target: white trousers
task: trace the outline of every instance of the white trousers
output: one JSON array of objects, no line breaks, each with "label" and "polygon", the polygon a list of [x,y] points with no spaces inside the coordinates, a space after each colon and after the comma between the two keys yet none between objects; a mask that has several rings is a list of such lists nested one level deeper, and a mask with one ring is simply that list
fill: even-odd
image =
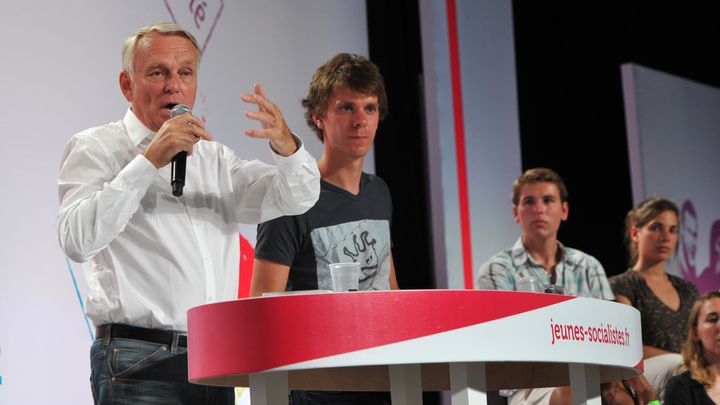
[{"label": "white trousers", "polygon": [[549,404],[550,398],[555,388],[556,387],[548,387],[544,388],[524,389],[516,390],[512,395],[507,398],[508,402],[508,405],[545,405]]},{"label": "white trousers", "polygon": [[655,390],[658,398],[663,399],[665,388],[669,379],[677,374],[677,369],[683,362],[681,355],[676,353],[670,353],[657,356],[644,360],[644,376],[653,387]]}]

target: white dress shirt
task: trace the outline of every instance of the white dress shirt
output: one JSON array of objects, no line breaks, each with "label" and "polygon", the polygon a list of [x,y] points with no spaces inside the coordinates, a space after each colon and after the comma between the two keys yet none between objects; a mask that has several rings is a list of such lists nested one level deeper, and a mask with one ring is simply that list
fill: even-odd
[{"label": "white dress shirt", "polygon": [[86,130],[72,137],[65,147],[58,180],[60,205],[58,228],[60,246],[73,261],[83,262],[83,269],[89,288],[86,304],[87,314],[94,324],[119,323],[149,328],[187,331],[186,311],[191,307],[212,302],[237,298],[239,270],[239,240],[238,223],[259,223],[284,215],[301,214],[313,206],[319,197],[320,177],[316,162],[302,146],[291,156],[283,157],[271,152],[278,166],[238,159],[232,150],[217,142],[199,141],[187,159],[187,173],[183,197],[173,197],[170,184],[170,165],[158,169],[141,154],[154,136],[129,109],[123,120]]}]

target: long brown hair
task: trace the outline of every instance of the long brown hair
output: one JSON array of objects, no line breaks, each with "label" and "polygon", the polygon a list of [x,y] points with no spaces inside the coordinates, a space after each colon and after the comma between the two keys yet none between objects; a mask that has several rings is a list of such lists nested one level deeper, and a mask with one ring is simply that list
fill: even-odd
[{"label": "long brown hair", "polygon": [[692,378],[700,383],[706,388],[712,386],[715,382],[716,376],[713,368],[709,365],[704,356],[704,350],[702,345],[697,336],[697,329],[699,321],[700,311],[704,303],[715,298],[720,298],[720,291],[714,291],[705,294],[696,300],[690,312],[688,324],[688,336],[682,350],[683,362],[683,368],[690,371]]},{"label": "long brown hair", "polygon": [[631,267],[635,265],[638,259],[639,255],[638,249],[631,236],[631,231],[633,227],[640,229],[648,223],[664,212],[669,211],[673,212],[679,220],[679,215],[677,205],[673,202],[667,199],[659,197],[650,197],[640,203],[627,213],[625,223],[625,237],[628,250],[630,257],[629,264]]}]

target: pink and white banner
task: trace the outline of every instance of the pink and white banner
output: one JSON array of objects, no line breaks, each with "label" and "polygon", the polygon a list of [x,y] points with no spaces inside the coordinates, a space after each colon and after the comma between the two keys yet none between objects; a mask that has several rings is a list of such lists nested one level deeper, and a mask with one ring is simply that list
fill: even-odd
[{"label": "pink and white banner", "polygon": [[717,157],[720,145],[720,89],[638,65],[628,64],[622,66],[622,73],[634,203],[653,195],[659,195],[673,200],[680,208],[680,245],[671,271],[695,283],[701,292],[720,290],[720,190],[720,161]]}]

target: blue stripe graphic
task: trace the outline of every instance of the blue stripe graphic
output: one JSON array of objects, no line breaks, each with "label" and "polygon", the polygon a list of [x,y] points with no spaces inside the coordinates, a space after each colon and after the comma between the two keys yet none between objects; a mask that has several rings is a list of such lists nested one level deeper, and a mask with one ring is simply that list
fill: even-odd
[{"label": "blue stripe graphic", "polygon": [[65,257],[67,265],[74,287],[82,312],[88,331],[90,335],[91,341],[95,340],[94,332],[90,326],[90,322],[85,312],[83,300],[79,290],[75,276],[69,259],[66,255]]}]

